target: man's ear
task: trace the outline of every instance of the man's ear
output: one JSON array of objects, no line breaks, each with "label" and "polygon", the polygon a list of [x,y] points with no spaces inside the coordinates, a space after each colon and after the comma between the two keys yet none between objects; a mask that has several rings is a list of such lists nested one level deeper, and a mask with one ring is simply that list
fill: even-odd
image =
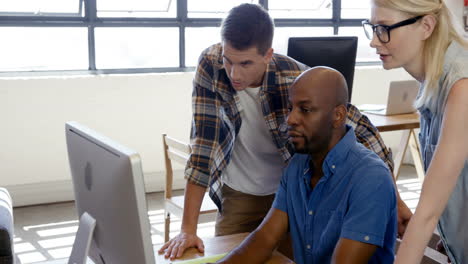
[{"label": "man's ear", "polygon": [[347,108],[346,106],[342,104],[343,105],[339,105],[334,108],[334,114],[333,127],[336,128],[343,126],[346,122],[347,116]]},{"label": "man's ear", "polygon": [[273,48],[269,48],[266,52],[264,56],[264,59],[266,64],[270,63],[271,59],[272,59],[273,53],[274,52]]},{"label": "man's ear", "polygon": [[425,40],[429,38],[434,30],[436,25],[437,25],[437,21],[435,17],[434,16],[429,14],[430,15],[425,15],[421,20],[421,24],[423,31],[423,39],[421,40]]}]

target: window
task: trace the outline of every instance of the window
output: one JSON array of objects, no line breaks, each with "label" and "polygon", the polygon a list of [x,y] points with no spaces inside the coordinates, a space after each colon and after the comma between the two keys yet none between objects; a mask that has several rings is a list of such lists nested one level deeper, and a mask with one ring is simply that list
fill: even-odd
[{"label": "window", "polygon": [[198,59],[202,51],[208,47],[213,44],[221,41],[220,31],[218,27],[202,27],[200,28],[186,28],[185,32],[186,50],[185,64],[189,67],[194,67],[197,65]]},{"label": "window", "polygon": [[331,27],[279,27],[275,29],[275,33],[273,43],[273,48],[275,53],[287,54],[288,41],[290,37],[297,37],[320,36],[328,36],[333,35],[333,28]]},{"label": "window", "polygon": [[134,0],[130,1],[126,0],[97,0],[97,13],[98,17],[165,17],[169,17],[176,18],[176,0]]},{"label": "window", "polygon": [[0,27],[0,34],[3,38],[0,42],[0,71],[26,71],[31,70],[36,71],[59,70],[86,70],[88,67],[88,49],[87,32],[86,28],[43,28],[21,27]]},{"label": "window", "polygon": [[[363,0],[187,0],[1,0],[0,11],[0,33],[2,37],[0,44],[0,73],[8,74],[14,72],[72,70],[110,73],[179,71],[192,70],[196,65],[200,53],[210,45],[220,41],[219,25],[230,9],[242,3],[250,3],[263,5],[274,19],[276,28],[273,43],[274,52],[287,54],[288,37],[340,35],[353,35],[359,37],[358,62],[378,62],[375,51],[369,47],[361,27],[361,20],[368,18],[370,14],[369,1]],[[335,7],[342,7],[338,11]]]},{"label": "window", "polygon": [[252,0],[193,0],[188,0],[188,17],[193,18],[221,18],[225,17],[228,11],[233,7],[243,3],[251,3],[258,4],[258,1]]},{"label": "window", "polygon": [[81,16],[83,4],[83,0],[2,0],[0,6],[0,16],[4,15],[15,16]]},{"label": "window", "polygon": [[341,0],[341,14],[342,18],[366,18],[370,16],[370,5],[369,0]]},{"label": "window", "polygon": [[323,18],[332,18],[332,0],[273,0],[269,0],[269,6],[268,6],[270,14],[273,18],[291,18],[295,19],[300,18],[316,18],[314,19]]},{"label": "window", "polygon": [[96,28],[96,67],[101,69],[124,68],[150,68],[177,67],[179,63],[178,52],[178,28],[114,28]]},{"label": "window", "polygon": [[370,47],[370,40],[366,37],[364,32],[361,27],[341,27],[339,30],[339,34],[337,35],[344,36],[358,36],[358,40],[357,61],[362,62],[379,62],[379,56],[377,56],[376,51],[375,49]]}]

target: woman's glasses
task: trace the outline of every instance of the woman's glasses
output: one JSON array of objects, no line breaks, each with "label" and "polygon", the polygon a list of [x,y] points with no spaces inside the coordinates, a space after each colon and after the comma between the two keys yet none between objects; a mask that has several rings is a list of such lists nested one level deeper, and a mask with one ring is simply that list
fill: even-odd
[{"label": "woman's glasses", "polygon": [[408,25],[413,24],[423,17],[425,16],[423,15],[405,20],[389,26],[388,25],[372,24],[367,20],[362,21],[362,24],[366,35],[369,40],[372,40],[374,32],[375,32],[377,36],[381,43],[386,43],[390,42],[390,31],[396,28]]}]

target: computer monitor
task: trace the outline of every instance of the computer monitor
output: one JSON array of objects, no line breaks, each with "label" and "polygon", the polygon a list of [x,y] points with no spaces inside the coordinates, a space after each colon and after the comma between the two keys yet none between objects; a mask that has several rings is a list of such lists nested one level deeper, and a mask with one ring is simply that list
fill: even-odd
[{"label": "computer monitor", "polygon": [[303,63],[310,67],[321,66],[327,66],[335,69],[342,73],[346,80],[348,88],[349,101],[351,101],[352,90],[357,49],[358,37],[347,37],[335,36],[333,37],[295,37],[289,38],[287,55],[302,63]]},{"label": "computer monitor", "polygon": [[134,151],[122,146],[111,140],[76,122],[66,122],[66,138],[68,154],[74,189],[77,210],[80,217],[80,223],[70,258],[68,263],[86,263],[87,255],[97,264],[125,264],[132,263],[155,264],[155,257],[152,245],[141,164],[139,155]]}]

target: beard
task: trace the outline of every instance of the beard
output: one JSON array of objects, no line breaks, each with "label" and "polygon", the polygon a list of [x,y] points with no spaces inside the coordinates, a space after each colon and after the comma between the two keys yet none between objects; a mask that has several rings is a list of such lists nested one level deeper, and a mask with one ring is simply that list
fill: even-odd
[{"label": "beard", "polygon": [[328,133],[324,134],[324,136],[311,138],[305,136],[303,137],[304,143],[303,145],[297,146],[293,144],[295,152],[301,154],[307,154],[312,155],[318,153],[320,153],[327,149],[331,140],[331,131]]},{"label": "beard", "polygon": [[293,143],[294,149],[294,150],[296,153],[305,154],[309,154],[309,151],[310,141],[306,136],[302,137],[304,141],[304,144],[297,146],[297,145]]}]

